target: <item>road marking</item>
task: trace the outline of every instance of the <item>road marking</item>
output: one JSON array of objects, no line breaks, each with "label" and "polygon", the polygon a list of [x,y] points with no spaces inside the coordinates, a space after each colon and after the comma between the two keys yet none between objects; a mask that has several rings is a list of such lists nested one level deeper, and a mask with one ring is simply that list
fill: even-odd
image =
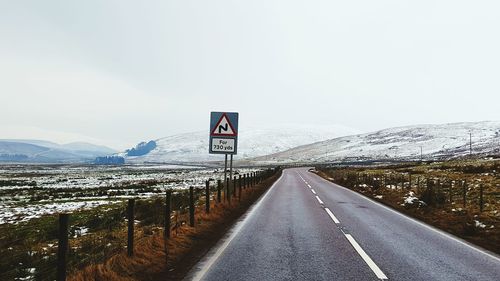
[{"label": "road marking", "polygon": [[334,222],[336,224],[340,224],[340,222],[336,217],[329,209],[330,208],[325,208],[325,210],[330,217]]},{"label": "road marking", "polygon": [[380,203],[365,196],[347,188],[337,184],[331,182],[323,178],[318,176],[322,180],[335,187],[338,187],[345,190],[353,193],[367,201],[375,204],[389,211],[415,223],[441,235],[458,243],[487,256],[495,260],[500,262],[500,257],[493,254],[468,243],[468,242],[464,241],[430,225],[428,225],[397,211],[386,206]]},{"label": "road marking", "polygon": [[250,210],[242,221],[238,222],[234,229],[229,237],[203,265],[201,269],[195,274],[192,280],[194,281],[198,281],[202,279],[211,267],[218,259],[226,249],[233,239],[238,235],[242,228],[246,225],[249,220],[249,218],[253,216],[262,203],[267,197],[274,188],[281,180],[285,174],[285,171],[283,171],[280,177],[266,192],[259,200],[256,204],[252,206]]},{"label": "road marking", "polygon": [[[354,238],[350,234],[346,234],[342,229],[340,229],[344,235],[356,251],[379,279],[384,280],[388,279],[387,277],[382,271],[368,255],[361,247]],[[340,222],[331,211],[329,208],[324,208],[327,213],[334,223],[338,225]],[[318,202],[322,205],[324,205],[324,203],[316,193],[314,189],[311,188],[312,193],[316,195],[317,196],[315,196]]]},{"label": "road marking", "polygon": [[388,279],[387,277],[381,270],[367,254],[350,234],[346,234],[344,233],[345,236],[354,248],[362,258],[372,270],[376,275],[379,279]]},{"label": "road marking", "polygon": [[312,186],[308,184],[306,185],[310,188],[312,188]]}]

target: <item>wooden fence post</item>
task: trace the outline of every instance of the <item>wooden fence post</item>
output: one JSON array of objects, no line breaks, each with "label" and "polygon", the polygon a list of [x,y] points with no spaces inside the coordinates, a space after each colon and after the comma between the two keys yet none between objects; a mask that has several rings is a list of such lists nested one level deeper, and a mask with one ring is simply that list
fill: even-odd
[{"label": "wooden fence post", "polygon": [[235,197],[236,199],[237,195],[237,186],[236,182],[237,178],[235,175],[233,178],[232,184],[233,186],[233,197]]},{"label": "wooden fence post", "polygon": [[133,256],[134,240],[134,220],[135,222],[134,215],[134,211],[135,199],[129,199],[128,202],[127,214],[128,222],[128,233],[127,248],[127,252],[128,256]]},{"label": "wooden fence post", "polygon": [[462,183],[462,187],[463,191],[462,189],[463,201],[463,206],[465,209],[466,205],[466,201],[467,187],[467,182],[465,179]]},{"label": "wooden fence post", "polygon": [[238,195],[239,201],[241,201],[242,191],[242,178],[240,174],[239,176],[238,183],[239,187],[239,191]]},{"label": "wooden fence post", "polygon": [[206,181],[205,194],[205,200],[206,198],[205,206],[205,210],[207,214],[210,213],[210,184],[209,180]]},{"label": "wooden fence post", "polygon": [[451,205],[453,198],[453,180],[450,180],[449,185],[449,202]]},{"label": "wooden fence post", "polygon": [[59,214],[59,235],[58,240],[59,240],[58,244],[57,265],[57,281],[66,281],[66,258],[68,250],[68,228],[69,214]]},{"label": "wooden fence post", "polygon": [[171,192],[172,194],[171,190],[170,190],[166,192],[165,215],[164,232],[165,239],[166,238],[170,238],[171,236]]},{"label": "wooden fence post", "polygon": [[231,203],[231,197],[230,182],[230,178],[226,178],[226,199],[229,204]]},{"label": "wooden fence post", "polygon": [[170,238],[171,234],[171,190],[166,191],[165,211],[164,232],[164,244],[165,260],[165,264],[169,263],[168,262],[168,256],[169,256],[167,239]]},{"label": "wooden fence post", "polygon": [[417,189],[417,194],[420,194],[420,176],[418,176],[417,179],[417,188],[416,191]]},{"label": "wooden fence post", "polygon": [[217,199],[218,203],[221,203],[221,184],[222,184],[220,179],[218,180],[217,181]]},{"label": "wooden fence post", "polygon": [[438,189],[438,193],[441,194],[442,192],[441,180],[440,177],[437,181]]},{"label": "wooden fence post", "polygon": [[190,186],[189,191],[189,210],[190,226],[193,227],[195,226],[194,215],[195,212],[194,207],[194,187],[192,186]]},{"label": "wooden fence post", "polygon": [[479,202],[480,208],[480,212],[483,212],[484,205],[483,196],[483,184],[480,184],[480,193]]}]

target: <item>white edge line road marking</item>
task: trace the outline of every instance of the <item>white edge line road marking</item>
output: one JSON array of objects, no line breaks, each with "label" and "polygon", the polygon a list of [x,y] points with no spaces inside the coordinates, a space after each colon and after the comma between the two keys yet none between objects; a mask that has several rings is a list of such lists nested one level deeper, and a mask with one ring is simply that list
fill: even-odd
[{"label": "white edge line road marking", "polygon": [[366,253],[356,241],[350,234],[344,234],[345,236],[354,248],[362,258],[368,265],[376,275],[379,279],[388,279],[387,277],[373,261]]},{"label": "white edge line road marking", "polygon": [[333,221],[334,221],[335,224],[340,224],[340,222],[335,216],[329,209],[330,208],[325,208],[325,210]]},{"label": "white edge line road marking", "polygon": [[320,196],[316,196],[316,198],[321,205],[324,205],[323,201],[318,197]]},{"label": "white edge line road marking", "polygon": [[316,195],[316,193],[314,189],[311,189],[311,192]]},{"label": "white edge line road marking", "polygon": [[202,280],[202,279],[211,267],[217,260],[225,250],[232,241],[239,233],[249,220],[255,213],[265,199],[269,194],[271,190],[273,190],[277,183],[281,181],[282,178],[285,173],[283,171],[280,177],[268,190],[259,200],[256,204],[252,206],[250,210],[242,221],[238,222],[229,238],[224,242],[203,266],[194,276],[192,280],[197,281]]},{"label": "white edge line road marking", "polygon": [[353,193],[360,197],[381,207],[394,213],[415,223],[435,232],[445,237],[476,251],[480,253],[488,256],[499,262],[500,262],[500,258],[482,249],[476,247],[472,245],[467,242],[455,237],[450,234],[438,229],[419,221],[408,216],[404,214],[390,208],[376,201],[371,199],[340,185],[331,182],[319,176],[318,177],[322,180],[334,186],[336,186]]}]

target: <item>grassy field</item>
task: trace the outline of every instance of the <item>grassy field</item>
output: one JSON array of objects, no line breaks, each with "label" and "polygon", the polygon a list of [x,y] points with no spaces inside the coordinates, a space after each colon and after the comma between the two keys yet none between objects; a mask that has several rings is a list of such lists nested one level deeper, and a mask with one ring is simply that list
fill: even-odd
[{"label": "grassy field", "polygon": [[[0,189],[0,196],[8,208],[2,212],[19,212],[19,216],[11,218],[0,224],[0,280],[54,280],[56,275],[59,231],[58,226],[58,212],[69,213],[69,250],[67,256],[67,271],[71,274],[75,274],[92,265],[100,265],[101,270],[107,260],[126,252],[127,245],[127,198],[135,198],[134,219],[135,230],[134,234],[138,255],[144,254],[144,247],[153,247],[163,237],[165,218],[165,190],[171,191],[171,210],[172,230],[174,237],[180,237],[182,233],[193,231],[185,229],[189,218],[189,190],[183,187],[187,184],[194,185],[194,203],[197,210],[198,223],[208,218],[202,216],[205,206],[205,181],[219,174],[212,171],[188,171],[167,174],[165,170],[146,172],[141,170],[138,178],[131,180],[128,173],[122,173],[121,177],[126,179],[107,187],[103,186],[75,187],[61,188],[57,179],[68,177],[59,173],[50,176],[58,186],[48,186],[38,189],[36,183],[30,186],[15,177],[27,177],[25,171],[16,172],[10,179],[2,181],[4,189]],[[104,199],[105,204],[70,210],[60,207],[67,202],[78,207],[81,202],[95,201],[96,196]],[[212,207],[216,207],[217,189],[215,182],[210,182],[210,198]],[[222,214],[217,219],[226,220],[228,213],[224,204],[219,204],[213,214]],[[51,196],[40,203],[26,199],[38,193]],[[30,216],[30,211],[38,203],[44,211]],[[108,194],[115,191],[126,192],[127,196],[116,196]],[[107,177],[117,179],[112,170],[105,170]],[[167,181],[181,183],[164,188]],[[154,249],[164,254],[164,245],[162,241],[161,249]],[[91,276],[85,275],[84,280],[93,280]],[[46,210],[52,204],[56,205],[53,210]],[[93,275],[97,267],[90,267]],[[106,194],[95,194],[99,190]],[[23,200],[11,200],[17,197]],[[20,184],[14,186],[12,181]],[[34,179],[39,182],[46,180]],[[145,269],[138,265],[139,270]],[[134,269],[129,265],[129,271]]]},{"label": "grassy field", "polygon": [[332,167],[323,166],[317,168],[320,175],[336,183],[352,189],[407,214],[444,230],[496,253],[500,253],[500,160],[458,160],[456,161],[425,163],[411,163],[382,166]]}]

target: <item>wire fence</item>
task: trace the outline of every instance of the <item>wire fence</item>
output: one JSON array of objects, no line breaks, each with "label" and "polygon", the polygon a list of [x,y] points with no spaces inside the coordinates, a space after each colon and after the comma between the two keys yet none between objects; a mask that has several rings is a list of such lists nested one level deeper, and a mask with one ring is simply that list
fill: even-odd
[{"label": "wire fence", "polygon": [[[91,210],[74,212],[68,216],[67,228],[54,216],[47,216],[24,223],[0,225],[0,280],[65,280],[67,272],[75,272],[89,265],[102,263],[117,254],[126,251],[130,255],[134,254],[134,245],[146,237],[163,232],[166,238],[176,234],[183,225],[195,226],[194,213],[199,212],[209,213],[213,206],[220,203],[237,204],[244,189],[251,188],[261,181],[274,175],[279,169],[268,169],[237,176],[230,180],[221,181],[207,180],[204,185],[192,186],[186,190],[166,190],[166,194],[146,199],[129,199]],[[62,269],[64,275],[60,275]]]},{"label": "wire fence", "polygon": [[478,177],[476,178],[452,176],[440,176],[420,174],[413,174],[406,172],[366,172],[326,169],[325,171],[335,183],[354,189],[376,191],[390,191],[406,195],[412,192],[413,196],[417,197],[426,204],[430,206],[441,208],[453,206],[454,207],[480,212],[493,212],[498,211],[500,204],[500,181],[497,176],[488,180]]}]

